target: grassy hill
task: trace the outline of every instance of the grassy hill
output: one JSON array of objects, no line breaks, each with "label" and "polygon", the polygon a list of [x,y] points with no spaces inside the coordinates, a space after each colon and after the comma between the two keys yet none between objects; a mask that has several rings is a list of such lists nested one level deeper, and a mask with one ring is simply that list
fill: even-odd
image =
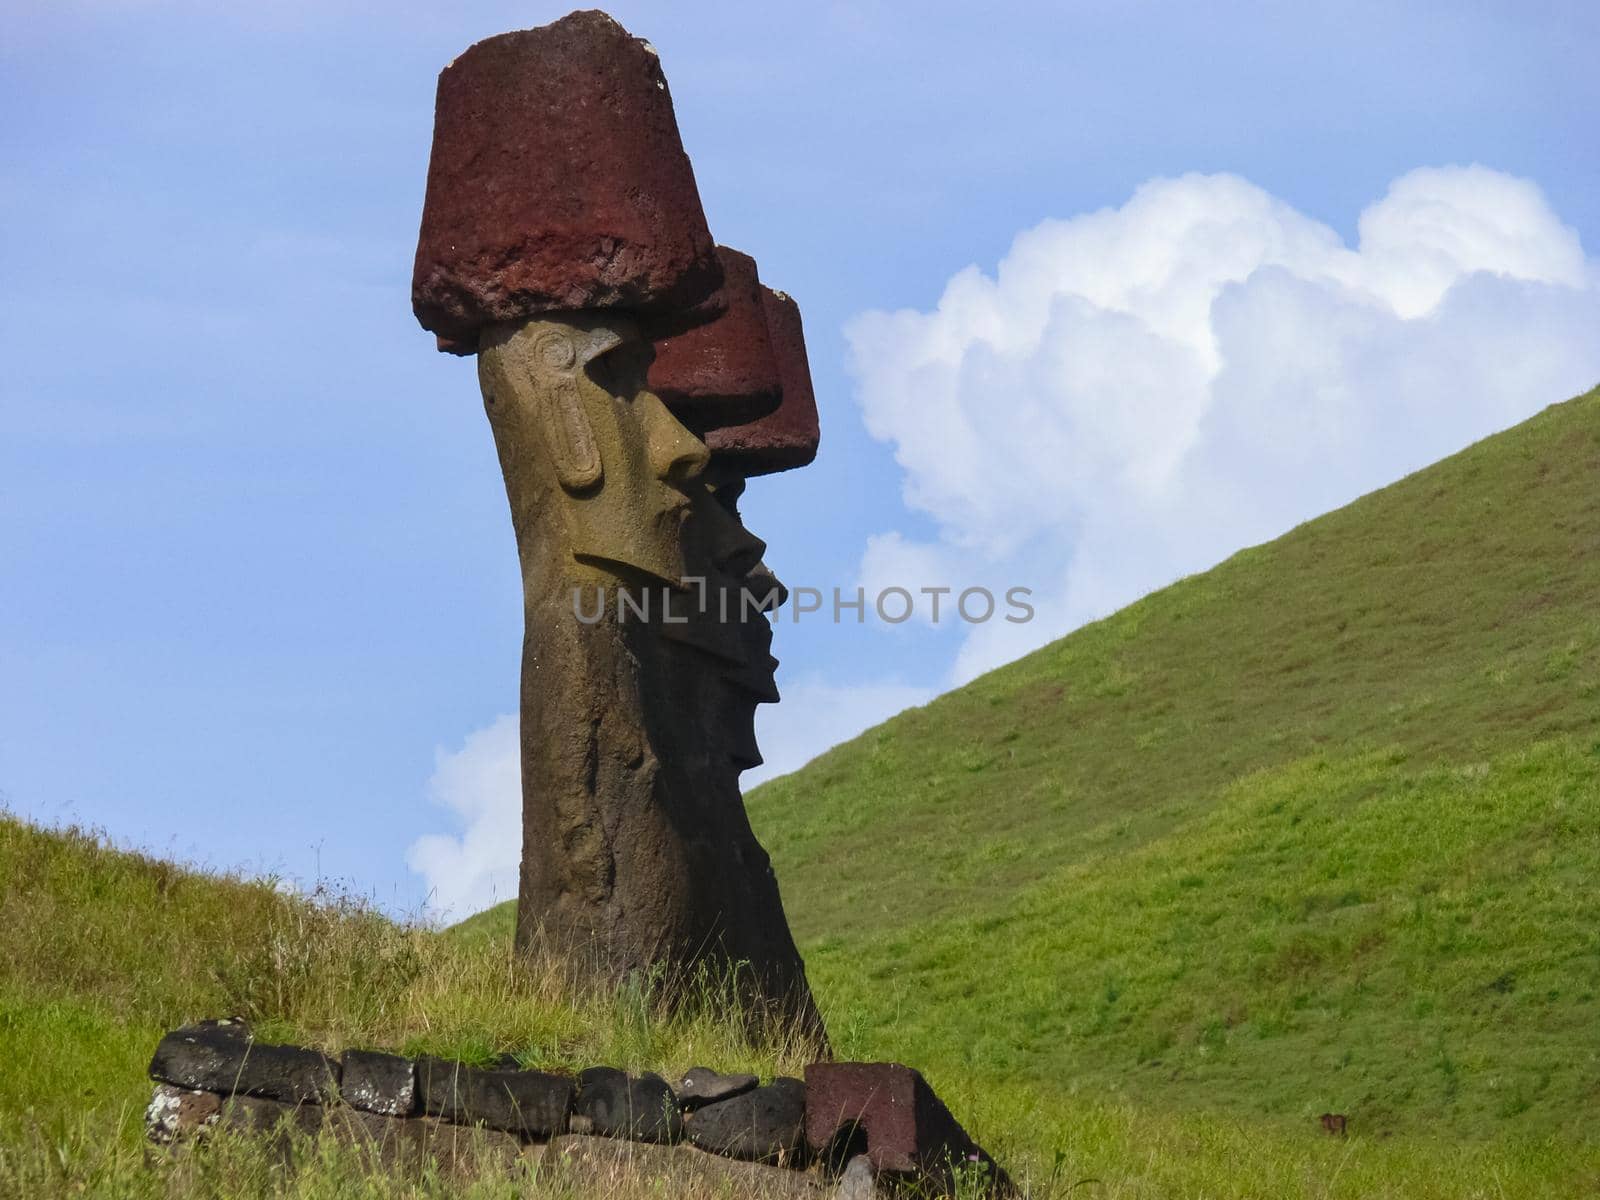
[{"label": "grassy hill", "polygon": [[[261,1037],[338,1050],[351,1045],[440,1054],[482,1063],[501,1050],[515,1053],[526,1065],[570,1069],[602,1063],[669,1072],[705,1061],[770,1074],[799,1070],[808,1056],[803,1049],[751,1047],[736,1019],[662,1015],[642,990],[603,995],[573,989],[557,963],[513,964],[505,946],[476,945],[396,922],[338,895],[293,896],[268,881],[205,874],[116,849],[82,830],[41,830],[0,814],[0,1197],[302,1197],[329,1200],[360,1197],[588,1197],[557,1174],[487,1179],[469,1191],[437,1175],[371,1179],[358,1157],[323,1146],[302,1145],[295,1175],[257,1145],[220,1142],[210,1152],[158,1167],[146,1161],[142,1116],[152,1090],[144,1072],[162,1032],[193,1019],[228,1014],[250,1017]],[[660,1196],[661,1185],[645,1178],[618,1180],[617,1196]]]},{"label": "grassy hill", "polygon": [[1600,776],[1600,392],[1592,392],[1263,546],[1251,549],[841,746],[749,797],[826,1006],[862,1045],[982,1077],[1129,1097],[1144,1104],[1298,1122],[1330,1109],[1375,1132],[1580,1132],[1600,1095]]},{"label": "grassy hill", "polygon": [[[1595,391],[1159,593],[935,701],[891,720],[750,794],[751,815],[771,854],[833,1031],[844,1051],[924,1063],[945,1088],[985,1098],[1021,1089],[1047,1112],[1108,1098],[1154,1114],[1207,1113],[1292,1136],[1325,1111],[1349,1113],[1354,1130],[1407,1139],[1550,1139],[1571,1160],[1600,1098],[1600,869],[1600,391]],[[479,932],[508,924],[507,909],[476,918]]]},{"label": "grassy hill", "polygon": [[[555,1200],[675,1196],[693,1200],[759,1200],[643,1173],[618,1177],[599,1191],[533,1166],[517,1176],[489,1175],[468,1186],[434,1173],[372,1176],[365,1161],[325,1144],[298,1143],[289,1165],[262,1145],[216,1138],[204,1153],[167,1160],[147,1156],[140,1119],[150,1091],[143,1073],[156,1038],[170,1026],[210,1013],[247,1014],[264,1037],[335,1048],[355,1044],[484,1060],[493,1049],[510,1048],[529,1066],[563,1067],[602,1061],[669,1072],[700,1061],[769,1074],[801,1067],[801,1051],[763,1052],[746,1045],[738,1028],[711,1019],[666,1019],[640,993],[575,994],[552,963],[515,969],[493,920],[467,938],[396,924],[337,897],[293,898],[268,882],[216,877],[114,849],[89,834],[38,829],[0,816],[0,1196],[343,1200],[546,1197]],[[933,1071],[963,1117],[1039,1200],[1273,1196],[1349,1200],[1575,1196],[1600,1177],[1600,1149],[1565,1139],[1498,1138],[1464,1146],[1444,1138],[1341,1141],[1206,1115],[1162,1112],[1105,1095],[1079,1094],[954,1069],[948,1064]],[[871,1053],[861,1029],[839,1027],[858,1053]]]},{"label": "grassy hill", "polygon": [[[1590,1195],[1600,1189],[1600,1145],[1587,1127],[1600,1090],[1600,666],[1600,392],[1594,392],[1161,593],[846,744],[750,796],[752,816],[774,859],[840,1053],[919,1063],[959,1114],[1042,1197],[1537,1197]],[[197,1016],[241,1012],[274,1038],[475,1056],[510,1048],[531,1066],[603,1061],[670,1071],[698,1061],[768,1073],[800,1064],[750,1047],[730,1024],[659,1016],[643,996],[574,994],[555,966],[510,967],[508,910],[492,910],[447,935],[393,923],[336,897],[288,897],[269,883],[202,875],[109,848],[94,837],[0,821],[0,1195],[448,1195],[435,1180],[364,1182],[319,1159],[291,1185],[267,1164],[219,1152],[179,1186],[144,1167],[138,1129],[148,1052],[163,1028]],[[1323,1137],[1313,1118],[1325,1109],[1351,1115],[1350,1140]],[[560,1195],[559,1181],[535,1180],[482,1195]]]}]

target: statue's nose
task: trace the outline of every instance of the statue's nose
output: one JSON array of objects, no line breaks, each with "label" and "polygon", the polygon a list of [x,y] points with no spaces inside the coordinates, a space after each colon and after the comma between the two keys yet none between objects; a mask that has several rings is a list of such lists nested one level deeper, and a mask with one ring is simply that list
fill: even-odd
[{"label": "statue's nose", "polygon": [[787,601],[789,593],[787,588],[763,561],[759,561],[748,574],[743,585],[746,592],[758,598],[769,601],[771,607],[764,607],[762,611],[772,611],[783,606]]},{"label": "statue's nose", "polygon": [[650,413],[649,451],[650,464],[658,478],[675,486],[683,486],[698,477],[709,464],[710,453],[704,442],[697,438],[676,419],[659,399],[650,393],[644,393],[639,397]]}]

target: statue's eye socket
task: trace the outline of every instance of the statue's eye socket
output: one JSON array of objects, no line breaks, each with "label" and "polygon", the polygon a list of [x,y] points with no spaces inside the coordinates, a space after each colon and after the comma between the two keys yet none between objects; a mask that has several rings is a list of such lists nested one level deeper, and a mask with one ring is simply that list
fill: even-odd
[{"label": "statue's eye socket", "polygon": [[653,352],[648,343],[622,345],[590,362],[587,369],[591,380],[620,400],[631,401],[646,384],[646,377],[649,365],[653,358]]},{"label": "statue's eye socket", "polygon": [[610,354],[588,362],[585,370],[587,375],[594,384],[614,396],[621,398],[615,371],[614,372]]}]

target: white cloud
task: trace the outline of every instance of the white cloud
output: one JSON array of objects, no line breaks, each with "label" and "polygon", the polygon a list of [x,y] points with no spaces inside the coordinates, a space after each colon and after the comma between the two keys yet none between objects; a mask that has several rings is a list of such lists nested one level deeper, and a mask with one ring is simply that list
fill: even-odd
[{"label": "white cloud", "polygon": [[1194,175],[1146,182],[1123,207],[1044,223],[1019,235],[992,278],[971,266],[953,276],[934,310],[862,314],[846,330],[868,431],[894,445],[907,504],[936,518],[938,540],[922,544],[889,530],[870,539],[861,570],[868,581],[892,568],[902,586],[1004,582],[1033,586],[1039,617],[1026,627],[991,622],[968,633],[951,675],[959,683],[1164,584],[1371,490],[1600,381],[1600,288],[1574,232],[1559,221],[1533,183],[1477,166],[1413,170],[1360,216],[1358,247],[1239,177]]},{"label": "white cloud", "polygon": [[436,766],[428,785],[431,798],[453,812],[464,828],[460,835],[430,834],[415,840],[407,854],[408,868],[424,877],[428,891],[427,909],[436,917],[458,920],[516,895],[521,842],[521,804],[519,722],[514,714],[499,717],[487,727],[468,736],[459,752],[436,751]]}]

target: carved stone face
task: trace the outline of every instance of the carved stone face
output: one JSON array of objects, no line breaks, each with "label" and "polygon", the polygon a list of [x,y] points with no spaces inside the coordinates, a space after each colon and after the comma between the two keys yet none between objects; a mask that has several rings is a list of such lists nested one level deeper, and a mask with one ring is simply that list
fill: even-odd
[{"label": "carved stone face", "polygon": [[766,545],[746,529],[738,519],[734,505],[738,488],[711,489],[697,484],[684,536],[691,577],[703,580],[703,585],[673,599],[673,619],[661,625],[662,636],[693,648],[704,656],[706,688],[702,695],[705,729],[719,755],[742,771],[762,762],[753,731],[756,706],[779,700],[775,679],[776,659],[771,655],[772,627],[759,602],[781,603],[782,586],[761,561]]},{"label": "carved stone face", "polygon": [[[626,582],[643,575],[677,586],[686,572],[681,529],[691,503],[687,490],[708,464],[708,451],[644,385],[652,351],[631,320],[615,314],[573,313],[485,329],[478,356],[480,383],[493,418],[538,432],[522,438],[516,452],[533,458],[532,470],[547,470],[558,484],[570,551],[577,561],[597,565]],[[493,414],[496,406],[515,406],[515,412]]]}]

